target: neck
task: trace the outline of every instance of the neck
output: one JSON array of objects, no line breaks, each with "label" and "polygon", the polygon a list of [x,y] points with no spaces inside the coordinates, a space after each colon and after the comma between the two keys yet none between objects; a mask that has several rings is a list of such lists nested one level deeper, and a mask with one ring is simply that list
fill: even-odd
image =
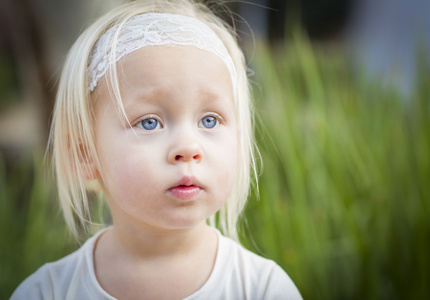
[{"label": "neck", "polygon": [[192,228],[166,230],[142,227],[145,228],[134,228],[117,226],[113,225],[112,233],[113,241],[119,245],[122,249],[132,255],[141,257],[152,258],[158,256],[172,256],[179,255],[183,253],[189,253],[190,250],[200,245],[205,240],[208,230],[212,230],[203,222]]},{"label": "neck", "polygon": [[126,257],[138,260],[151,260],[159,258],[171,258],[178,257],[184,254],[189,254],[196,250],[200,250],[207,245],[211,245],[216,238],[216,234],[204,221],[192,227],[183,229],[166,229],[154,228],[145,224],[137,224],[133,222],[116,222],[114,217],[114,226],[108,231],[100,237],[98,244],[105,249],[110,249],[118,254],[122,254]]}]

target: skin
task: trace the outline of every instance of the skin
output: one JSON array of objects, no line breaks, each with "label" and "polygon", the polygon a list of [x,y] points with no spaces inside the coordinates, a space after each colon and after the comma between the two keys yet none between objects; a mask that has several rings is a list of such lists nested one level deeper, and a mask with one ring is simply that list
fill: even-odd
[{"label": "skin", "polygon": [[[105,81],[101,80],[94,93],[95,139],[99,162],[93,171],[101,182],[112,213],[114,226],[99,238],[94,253],[96,275],[101,286],[112,296],[123,299],[179,299],[190,295],[202,287],[209,277],[216,259],[217,243],[216,233],[206,225],[205,220],[221,208],[231,192],[236,174],[238,155],[238,136],[231,80],[225,64],[212,53],[188,46],[156,46],[143,48],[128,55],[118,62],[119,83],[126,116],[130,124],[124,121],[108,91]],[[155,127],[148,130],[148,122]]]}]

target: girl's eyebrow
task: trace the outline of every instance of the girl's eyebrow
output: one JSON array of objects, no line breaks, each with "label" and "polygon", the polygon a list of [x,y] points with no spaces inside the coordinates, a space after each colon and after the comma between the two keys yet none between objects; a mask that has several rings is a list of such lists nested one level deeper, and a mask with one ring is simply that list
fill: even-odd
[{"label": "girl's eyebrow", "polygon": [[206,99],[210,99],[215,100],[224,99],[227,94],[228,93],[223,92],[219,89],[209,88],[204,88],[206,89],[202,89],[198,92],[203,96],[205,96]]},{"label": "girl's eyebrow", "polygon": [[[162,88],[143,88],[133,93],[133,94],[126,98],[124,105],[125,108],[136,105],[142,102],[149,104],[155,104],[166,97],[169,98],[169,93],[174,93],[166,90]],[[227,97],[230,95],[217,88],[206,87],[199,90],[198,93],[202,100],[213,102],[222,102],[229,98],[233,101],[233,97]]]},{"label": "girl's eyebrow", "polygon": [[133,93],[129,96],[124,98],[124,108],[127,108],[131,106],[131,107],[143,102],[151,104],[152,103],[156,103],[161,93],[157,92],[157,90],[153,88],[143,88],[145,89],[140,89]]}]

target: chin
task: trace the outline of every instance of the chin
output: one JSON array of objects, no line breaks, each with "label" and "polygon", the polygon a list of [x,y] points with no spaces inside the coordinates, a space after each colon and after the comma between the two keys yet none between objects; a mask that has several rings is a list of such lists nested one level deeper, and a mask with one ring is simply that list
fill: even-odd
[{"label": "chin", "polygon": [[202,216],[179,216],[173,217],[168,219],[168,222],[165,223],[165,228],[172,229],[172,230],[189,229],[201,225],[202,223],[206,224],[206,220],[210,217],[210,215],[206,216],[206,215]]}]

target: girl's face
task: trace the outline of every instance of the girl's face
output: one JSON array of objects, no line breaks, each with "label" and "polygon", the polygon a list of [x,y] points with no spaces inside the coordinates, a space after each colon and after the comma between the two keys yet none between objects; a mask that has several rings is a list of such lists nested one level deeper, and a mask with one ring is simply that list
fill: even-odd
[{"label": "girl's face", "polygon": [[103,80],[96,89],[95,116],[95,128],[96,146],[100,161],[99,171],[106,196],[110,205],[115,225],[126,223],[160,229],[172,229],[189,228],[201,223],[220,209],[230,195],[237,173],[238,147],[238,127],[234,111],[234,102],[230,75],[224,63],[212,53],[188,46],[154,46],[140,49],[126,56],[117,64],[120,89],[126,116],[131,124],[127,125],[114,103]]}]

